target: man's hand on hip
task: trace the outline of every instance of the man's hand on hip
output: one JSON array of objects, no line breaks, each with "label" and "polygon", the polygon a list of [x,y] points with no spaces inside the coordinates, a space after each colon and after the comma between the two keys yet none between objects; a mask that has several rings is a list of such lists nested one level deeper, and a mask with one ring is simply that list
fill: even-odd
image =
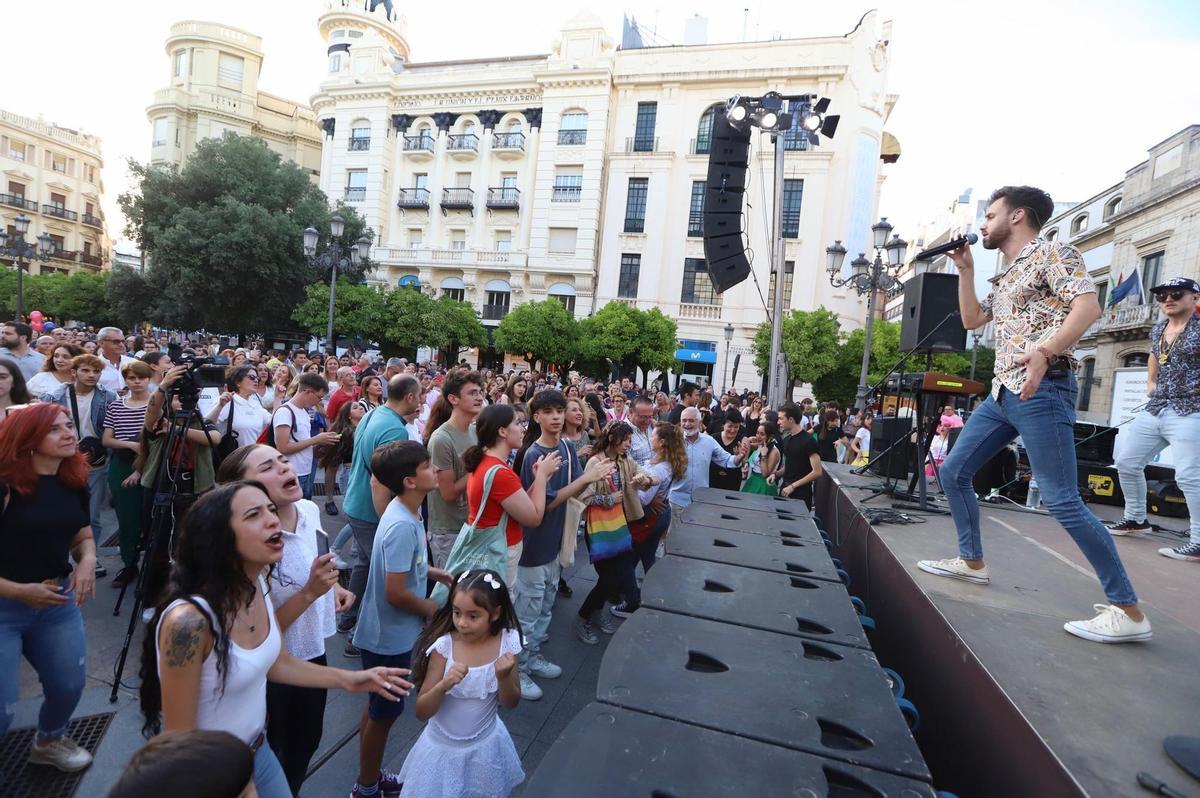
[{"label": "man's hand on hip", "polygon": [[1018,358],[1018,362],[1026,367],[1026,380],[1019,395],[1020,400],[1028,400],[1034,396],[1049,366],[1049,361],[1043,353],[1035,349]]}]

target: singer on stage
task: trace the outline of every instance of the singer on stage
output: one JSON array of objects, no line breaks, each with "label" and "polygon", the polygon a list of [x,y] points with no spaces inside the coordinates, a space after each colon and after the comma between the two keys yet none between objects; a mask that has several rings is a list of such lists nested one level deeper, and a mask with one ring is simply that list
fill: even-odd
[{"label": "singer on stage", "polygon": [[1108,601],[1097,605],[1095,618],[1065,623],[1066,632],[1088,640],[1111,643],[1150,640],[1151,625],[1137,606],[1137,597],[1106,527],[1084,504],[1079,495],[1073,434],[1077,388],[1072,350],[1077,340],[1101,314],[1095,287],[1089,279],[1080,252],[1072,246],[1040,238],[1040,229],[1053,213],[1054,204],[1047,192],[1028,186],[998,188],[990,198],[981,232],[983,247],[1002,251],[1006,266],[992,279],[993,289],[982,303],[975,294],[973,257],[967,244],[948,253],[959,270],[959,304],[964,327],[974,330],[993,320],[996,346],[995,375],[990,396],[970,416],[941,469],[942,484],[957,528],[959,557],[918,562],[921,570],[982,585],[990,582],[981,546],[980,513],[971,478],[998,452],[1020,434],[1046,507],[1070,534],[1097,573]]}]

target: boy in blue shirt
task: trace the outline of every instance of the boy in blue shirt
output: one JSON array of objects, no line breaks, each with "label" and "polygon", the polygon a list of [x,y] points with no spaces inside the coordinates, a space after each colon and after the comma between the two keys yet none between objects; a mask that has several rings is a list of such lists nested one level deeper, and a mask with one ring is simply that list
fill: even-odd
[{"label": "boy in blue shirt", "polygon": [[[437,476],[427,451],[420,443],[405,440],[388,443],[376,450],[370,459],[371,481],[395,494],[381,517],[374,537],[368,576],[353,641],[360,650],[364,670],[386,662],[408,668],[413,648],[424,622],[437,611],[437,604],[426,596],[426,577],[449,581],[447,572],[427,566],[425,531],[418,512],[425,495],[437,487]],[[355,798],[398,793],[402,786],[397,775],[380,768],[390,727],[403,711],[403,701],[380,700],[369,700],[360,723],[360,759],[358,779],[350,794]]]}]

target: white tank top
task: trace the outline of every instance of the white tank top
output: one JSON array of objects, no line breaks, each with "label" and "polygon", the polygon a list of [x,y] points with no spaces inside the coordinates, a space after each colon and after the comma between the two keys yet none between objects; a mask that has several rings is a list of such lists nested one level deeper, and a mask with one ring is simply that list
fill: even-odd
[{"label": "white tank top", "polygon": [[[254,649],[245,649],[230,640],[227,675],[223,692],[216,664],[216,652],[211,650],[202,663],[195,728],[228,732],[250,745],[266,725],[266,695],[267,673],[278,657],[281,649],[281,640],[272,604],[268,599],[265,603],[268,611],[269,632],[265,640]],[[191,596],[195,603],[203,609],[213,626],[214,632],[219,629],[210,605],[200,596]],[[165,609],[159,621],[159,629],[164,616],[174,608],[189,602],[178,598]],[[259,588],[265,598],[266,588],[260,577]],[[160,632],[156,628],[156,640]],[[158,669],[161,679],[161,663]]]}]

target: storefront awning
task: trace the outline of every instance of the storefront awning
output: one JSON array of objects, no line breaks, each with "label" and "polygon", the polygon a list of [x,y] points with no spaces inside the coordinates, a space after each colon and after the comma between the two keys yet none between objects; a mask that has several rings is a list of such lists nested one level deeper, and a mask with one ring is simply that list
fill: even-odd
[{"label": "storefront awning", "polygon": [[678,361],[709,364],[715,364],[717,360],[717,353],[714,351],[691,349],[679,349],[675,351],[675,357]]}]

